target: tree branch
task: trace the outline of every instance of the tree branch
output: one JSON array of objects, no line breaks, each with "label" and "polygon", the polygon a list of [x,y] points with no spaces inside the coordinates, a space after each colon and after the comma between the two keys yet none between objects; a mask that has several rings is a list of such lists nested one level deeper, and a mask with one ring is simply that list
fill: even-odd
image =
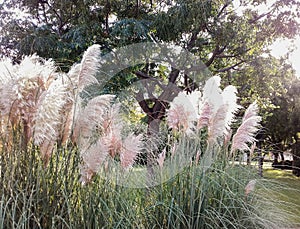
[{"label": "tree branch", "polygon": [[162,84],[161,83],[159,80],[145,73],[140,71],[136,71],[135,74],[138,78],[143,79],[148,79],[156,83],[160,88],[164,89],[166,86]]},{"label": "tree branch", "polygon": [[145,99],[143,94],[141,90],[139,90],[136,94],[136,99],[138,102],[143,111],[148,115],[150,115],[152,113],[152,109],[148,106],[147,101]]},{"label": "tree branch", "polygon": [[264,13],[253,18],[248,21],[250,24],[253,24],[262,18],[271,14],[273,12],[271,11]]},{"label": "tree branch", "polygon": [[214,60],[219,54],[223,53],[223,52],[226,48],[226,46],[225,46],[220,49],[219,45],[218,44],[213,52],[212,57],[211,55],[210,59],[204,64],[208,67],[212,64]]},{"label": "tree branch", "polygon": [[196,30],[198,31],[195,31],[193,32],[190,40],[187,45],[187,48],[185,48],[189,51],[192,51],[190,50],[194,47],[195,43],[196,39],[197,41],[197,37],[200,31]]},{"label": "tree branch", "polygon": [[228,2],[224,4],[217,16],[217,18],[219,18],[227,7],[229,6],[229,3]]},{"label": "tree branch", "polygon": [[170,83],[174,84],[177,79],[179,75],[179,73],[180,71],[172,67],[172,69],[170,73],[168,78],[169,80],[169,85]]},{"label": "tree branch", "polygon": [[246,61],[241,61],[231,66],[218,70],[215,71],[218,72],[225,72],[231,70],[229,69],[233,69],[237,66],[245,62]]}]

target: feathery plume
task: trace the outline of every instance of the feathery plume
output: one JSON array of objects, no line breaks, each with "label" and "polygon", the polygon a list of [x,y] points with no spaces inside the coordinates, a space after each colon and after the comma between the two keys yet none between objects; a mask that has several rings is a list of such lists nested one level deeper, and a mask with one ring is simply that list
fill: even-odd
[{"label": "feathery plume", "polygon": [[14,77],[14,67],[11,61],[7,58],[0,60],[0,81],[1,85],[2,85],[6,83],[11,79]]},{"label": "feathery plume", "polygon": [[256,180],[250,180],[246,186],[245,189],[245,196],[248,196],[252,191],[253,193],[256,184]]},{"label": "feathery plume", "polygon": [[30,56],[25,56],[21,63],[17,66],[16,71],[16,75],[18,75],[18,78],[21,79],[34,80],[37,82],[38,80],[43,83],[45,83],[50,79],[54,80],[52,79],[56,78],[56,69],[55,64],[52,59],[46,60],[45,60],[41,58],[35,54],[34,54]]},{"label": "feathery plume", "polygon": [[230,128],[231,123],[235,120],[234,119],[236,113],[240,107],[237,103],[237,90],[235,86],[229,85],[223,90],[222,95],[224,103],[225,104],[227,105],[227,110],[225,120],[226,129],[229,130]]},{"label": "feathery plume", "polygon": [[[78,82],[76,83],[74,79],[68,78],[70,77],[66,74],[61,74],[61,78],[64,85],[66,89],[65,102],[66,100],[62,113],[61,117],[60,136],[61,143],[64,145],[70,138],[72,133],[72,131],[74,124],[75,111],[77,107],[75,103],[76,86]],[[80,98],[77,98],[77,102],[80,101]]]},{"label": "feathery plume", "polygon": [[71,67],[68,73],[67,74],[68,78],[70,79],[69,81],[70,85],[70,89],[76,90],[78,89],[79,79],[80,73],[81,63],[77,63],[72,66]]},{"label": "feathery plume", "polygon": [[[79,140],[80,138],[84,139],[84,141],[92,136],[98,131],[102,129],[102,123],[104,122],[105,116],[107,113],[107,111],[110,107],[110,105],[115,96],[112,95],[100,95],[90,100],[87,104],[82,111],[76,111],[75,116],[75,126],[73,132],[75,142]],[[78,108],[80,109],[79,105]]]},{"label": "feathery plume", "polygon": [[13,65],[11,61],[7,58],[0,60],[0,95],[1,93],[0,100],[0,117],[1,117],[0,121],[4,120],[4,116],[7,116],[8,113],[12,103],[14,99],[12,96],[12,83],[15,77],[15,70]]},{"label": "feathery plume", "polygon": [[121,130],[120,131],[117,127],[116,129],[111,129],[108,133],[107,131],[103,137],[103,141],[105,145],[106,144],[108,148],[109,155],[113,158],[115,158],[116,155],[120,154],[120,153],[122,149],[122,145]]},{"label": "feathery plume", "polygon": [[167,112],[167,121],[169,126],[173,129],[178,130],[182,130],[182,131],[187,133],[191,131],[191,130],[194,126],[193,121],[194,123],[197,119],[197,113],[199,101],[201,97],[201,96],[200,92],[196,92],[188,95],[184,92],[180,92],[177,97],[175,97],[173,101],[170,104],[170,108]]},{"label": "feathery plume", "polygon": [[156,159],[158,164],[161,170],[163,167],[163,166],[166,154],[166,149],[164,149],[162,153],[159,154],[157,159]]},{"label": "feathery plume", "polygon": [[227,134],[226,123],[226,118],[227,114],[228,106],[227,104],[223,104],[223,105],[219,107],[219,108],[209,121],[208,130],[208,137],[207,141],[210,143],[216,143],[218,138],[221,137],[225,136]]},{"label": "feathery plume", "polygon": [[75,108],[75,104],[72,102],[67,102],[64,107],[64,109],[62,112],[62,118],[61,122],[62,124],[60,130],[60,138],[63,145],[66,144],[66,143],[71,136],[73,124],[74,112]]},{"label": "feathery plume", "polygon": [[83,160],[83,164],[81,168],[81,179],[82,184],[86,184],[86,183],[90,182],[94,174],[98,172],[101,166],[105,160],[108,154],[108,147],[104,144],[102,139],[100,139],[94,144],[92,144],[89,148],[84,151],[81,151],[81,155]]},{"label": "feathery plume", "polygon": [[206,81],[206,82],[203,89],[203,101],[208,102],[210,105],[213,113],[216,113],[217,111],[223,103],[222,90],[221,91],[220,86],[221,78],[218,76],[214,76],[210,78]]},{"label": "feathery plume", "polygon": [[197,129],[200,129],[209,125],[209,120],[210,120],[213,113],[212,114],[212,109],[210,104],[207,102],[206,101],[200,110],[200,114],[197,122]]},{"label": "feathery plume", "polygon": [[214,76],[209,79],[206,83],[203,90],[204,103],[200,110],[200,117],[198,121],[197,127],[199,129],[205,126],[208,126],[208,143],[215,143],[218,137],[222,137],[227,135],[230,130],[230,126],[233,120],[234,120],[235,114],[239,107],[237,104],[237,97],[236,95],[237,91],[235,87],[231,85],[227,86],[223,91],[220,88],[220,80],[221,80],[219,76]]},{"label": "feathery plume", "polygon": [[103,132],[114,131],[121,133],[121,129],[123,128],[124,122],[123,124],[122,119],[120,116],[120,109],[121,105],[120,103],[116,103],[111,106],[110,106],[105,115],[103,119],[102,128],[102,130]]},{"label": "feathery plume", "polygon": [[139,153],[141,153],[142,147],[143,143],[142,145],[141,135],[136,136],[132,134],[129,134],[124,141],[122,148],[122,150],[120,154],[121,166],[126,169],[130,168],[133,165],[136,158]]},{"label": "feathery plume", "polygon": [[254,103],[250,104],[248,108],[248,110],[247,108],[243,117],[242,122],[243,122],[248,119],[252,117],[258,116],[257,115],[258,111],[258,107],[255,101]]},{"label": "feathery plume", "polygon": [[185,133],[187,129],[188,129],[190,125],[189,122],[189,118],[190,112],[185,110],[183,105],[174,104],[168,111],[167,114],[167,120],[169,127],[175,130],[183,130]]},{"label": "feathery plume", "polygon": [[100,61],[100,45],[95,44],[91,46],[85,51],[81,63],[79,64],[74,65],[70,70],[68,74],[71,79],[76,79],[73,81],[77,83],[79,92],[80,92],[86,87],[93,84],[98,83],[97,78],[96,80],[95,76],[98,70]]},{"label": "feathery plume", "polygon": [[194,114],[195,115],[197,115],[199,109],[199,105],[200,105],[202,100],[202,96],[201,92],[196,90],[197,91],[192,91],[191,93],[187,94],[188,104],[189,102],[189,107],[192,107]]},{"label": "feathery plume", "polygon": [[33,120],[35,125],[33,126],[34,132],[34,143],[38,145],[42,144],[42,142],[46,140],[51,141],[57,141],[59,136],[59,130],[61,123],[61,117],[64,106],[66,102],[66,90],[65,86],[62,82],[60,78],[51,83],[48,89],[42,93],[37,104],[37,109],[36,114]]},{"label": "feathery plume", "polygon": [[241,150],[250,150],[247,143],[254,143],[255,141],[254,135],[258,130],[259,122],[261,121],[261,117],[257,115],[258,108],[256,103],[252,103],[247,109],[244,115],[241,126],[236,130],[238,131],[234,134],[232,142],[231,152],[233,152],[238,149]]},{"label": "feathery plume", "polygon": [[5,88],[1,89],[2,95],[0,104],[5,104],[5,106],[1,106],[1,113],[9,118],[12,127],[18,123],[22,123],[26,144],[31,139],[33,131],[35,118],[38,108],[38,101],[42,94],[47,90],[49,85],[57,76],[56,69],[52,60],[47,61],[35,55],[24,57],[20,64],[13,67],[13,74],[6,72],[10,76],[6,76],[5,85],[4,83]]}]

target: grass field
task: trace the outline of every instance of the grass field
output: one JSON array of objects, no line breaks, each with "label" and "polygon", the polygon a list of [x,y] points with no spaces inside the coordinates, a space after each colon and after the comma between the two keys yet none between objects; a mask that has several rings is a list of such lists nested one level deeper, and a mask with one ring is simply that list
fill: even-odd
[{"label": "grass field", "polygon": [[265,167],[268,167],[264,169],[264,178],[275,182],[280,184],[279,188],[272,190],[275,201],[279,203],[281,208],[283,212],[292,212],[291,216],[287,220],[299,227],[300,227],[300,178],[293,175],[291,170],[284,170],[274,169],[268,166]]}]

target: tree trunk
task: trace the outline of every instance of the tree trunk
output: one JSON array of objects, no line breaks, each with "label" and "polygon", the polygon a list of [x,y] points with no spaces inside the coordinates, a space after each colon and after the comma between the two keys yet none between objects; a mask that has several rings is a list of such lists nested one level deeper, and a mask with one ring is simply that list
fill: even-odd
[{"label": "tree trunk", "polygon": [[261,143],[258,139],[257,145],[258,153],[258,175],[261,177],[263,177],[263,165],[264,157],[262,152]]},{"label": "tree trunk", "polygon": [[300,139],[296,138],[296,142],[293,146],[292,148],[293,158],[293,174],[297,176],[298,178],[300,175]]},{"label": "tree trunk", "polygon": [[258,165],[258,175],[261,177],[263,177],[263,155],[261,151],[261,149],[259,149],[258,152],[258,158],[259,156]]},{"label": "tree trunk", "polygon": [[159,119],[154,119],[153,116],[148,116],[148,128],[147,133],[148,131],[148,136],[147,143],[148,141],[147,148],[146,164],[147,168],[147,187],[152,187],[152,186],[157,184],[157,182],[155,177],[155,173],[154,169],[157,164],[157,160],[159,152],[159,143],[160,145],[159,138],[159,127],[161,120]]},{"label": "tree trunk", "polygon": [[247,165],[249,166],[251,163],[250,152],[247,152]]},{"label": "tree trunk", "polygon": [[284,156],[283,148],[280,152],[280,155],[282,163],[285,161]]},{"label": "tree trunk", "polygon": [[273,153],[274,157],[273,165],[278,165],[278,163],[279,153],[275,152]]}]

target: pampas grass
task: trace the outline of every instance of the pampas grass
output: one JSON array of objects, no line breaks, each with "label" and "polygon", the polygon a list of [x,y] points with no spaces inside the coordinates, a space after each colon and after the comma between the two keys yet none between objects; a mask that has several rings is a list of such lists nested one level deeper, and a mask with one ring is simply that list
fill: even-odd
[{"label": "pampas grass", "polygon": [[176,130],[180,130],[184,132],[196,132],[206,127],[207,127],[208,136],[207,141],[209,145],[218,144],[219,139],[227,136],[231,129],[230,127],[235,118],[235,114],[240,107],[237,103],[237,97],[236,95],[237,91],[235,87],[231,85],[226,87],[223,91],[220,88],[220,77],[214,76],[207,80],[203,89],[203,95],[199,92],[188,95],[182,92],[178,94],[170,104],[170,108],[167,113],[167,122],[170,128]]},{"label": "pampas grass", "polygon": [[142,135],[134,136],[136,135],[130,134],[124,140],[122,145],[122,149],[120,153],[120,157],[121,165],[124,169],[128,169],[132,167],[139,153],[140,154],[142,152],[143,146],[142,139]]},{"label": "pampas grass", "polygon": [[96,80],[95,76],[98,70],[100,61],[100,45],[91,45],[85,52],[82,59],[81,63],[74,65],[70,70],[68,74],[69,77],[80,93],[86,87],[93,84],[98,83],[97,78]]},{"label": "pampas grass", "polygon": [[[35,55],[24,58],[20,65],[13,65],[5,60],[0,64],[7,66],[6,70],[0,69],[1,90],[8,98],[0,98],[1,121],[6,120],[11,131],[11,148],[6,147],[7,139],[1,137],[0,162],[0,228],[144,228],[274,228],[288,225],[281,217],[287,216],[280,211],[276,212],[275,204],[270,204],[271,199],[261,195],[260,191],[265,192],[270,186],[268,182],[259,178],[250,166],[245,167],[229,162],[227,151],[230,145],[231,133],[231,126],[238,108],[235,88],[232,85],[220,90],[220,77],[213,77],[206,82],[202,92],[187,94],[182,92],[170,105],[166,119],[172,131],[166,130],[166,136],[155,141],[156,147],[146,147],[144,134],[135,135],[123,120],[121,103],[115,102],[115,95],[101,95],[86,101],[81,96],[86,87],[98,82],[95,77],[98,67],[100,50],[98,45],[94,45],[85,52],[81,62],[73,66],[68,74],[57,73],[52,60],[45,61]],[[231,151],[240,150],[249,150],[248,144],[254,143],[259,120],[257,104],[251,104],[246,111],[242,123],[233,136]],[[160,153],[152,167],[154,182],[148,182],[147,166],[135,164],[137,156],[144,152],[150,153],[153,148]],[[21,142],[23,133],[27,134],[27,144],[25,149]],[[67,142],[70,137],[74,144],[58,144]],[[19,126],[25,130],[18,130]]]},{"label": "pampas grass", "polygon": [[[132,167],[138,154],[140,154],[143,148],[142,135],[134,135],[132,132],[127,135],[122,134],[124,122],[122,122],[120,114],[120,104],[116,103],[112,105],[113,96],[109,95],[101,95],[89,101],[87,105],[83,110],[77,121],[78,128],[75,133],[79,138],[79,149],[83,158],[83,168],[90,167],[85,161],[95,161],[95,155],[101,153],[101,162],[103,162],[108,155],[111,159],[120,158],[120,166],[127,170]],[[95,166],[98,165],[98,169],[84,169],[83,171],[82,178],[86,177],[86,170],[90,174],[100,170],[103,164],[103,163],[96,163]],[[96,145],[100,145],[106,149],[104,152],[102,149]],[[83,180],[83,183],[88,183],[89,180]]]},{"label": "pampas grass", "polygon": [[0,99],[1,119],[5,119],[9,122],[7,126],[9,128],[13,128],[20,124],[23,126],[24,138],[25,145],[32,139],[34,130],[36,115],[37,117],[38,102],[44,92],[48,90],[49,86],[56,77],[57,77],[56,68],[53,61],[51,60],[46,61],[35,55],[24,57],[20,64],[13,66],[6,61],[6,71],[1,72],[2,83],[0,91],[1,91],[2,95]]},{"label": "pampas grass", "polygon": [[[27,155],[20,153],[17,145],[8,157],[4,150],[0,150],[0,174],[1,178],[0,195],[0,228],[105,228],[202,228],[227,228],[246,229],[293,228],[292,222],[286,220],[293,216],[292,210],[284,211],[277,207],[283,205],[287,207],[288,203],[281,201],[276,201],[278,195],[287,188],[283,186],[256,176],[256,171],[251,168],[237,165],[224,167],[225,154],[214,163],[213,167],[204,174],[201,165],[192,163],[182,169],[180,173],[157,186],[149,188],[133,188],[120,186],[111,180],[97,178],[94,171],[98,171],[99,164],[103,163],[98,149],[94,151],[95,157],[84,158],[90,167],[81,167],[80,164],[83,159],[78,153],[76,149],[64,148],[57,149],[50,159],[46,170],[36,147],[29,148]],[[187,148],[179,143],[174,156],[184,154]],[[255,187],[246,195],[247,184],[252,180],[256,180]],[[198,149],[200,142],[188,140],[191,147]],[[78,181],[79,177],[88,181],[94,181],[82,186]],[[101,149],[101,145],[95,144],[95,148]],[[200,156],[200,161],[205,159]],[[80,174],[86,174],[85,178]],[[170,152],[166,151],[166,155]]]},{"label": "pampas grass", "polygon": [[180,92],[177,97],[175,97],[173,101],[170,104],[170,109],[168,109],[167,114],[167,121],[169,125],[172,129],[181,131],[189,133],[193,128],[193,122],[196,121],[197,117],[197,113],[199,101],[197,101],[201,98],[201,94],[198,92],[194,92],[190,94],[186,94],[185,92]]},{"label": "pampas grass", "polygon": [[261,117],[257,115],[258,108],[256,103],[254,103],[249,106],[245,112],[242,122],[242,123],[237,130],[237,131],[233,136],[232,143],[231,152],[233,152],[238,149],[243,151],[244,150],[250,150],[248,143],[250,144],[255,142],[255,134],[258,130],[259,122],[261,121]]},{"label": "pampas grass", "polygon": [[39,145],[45,140],[52,141],[56,141],[59,136],[59,131],[61,123],[61,118],[62,112],[66,103],[67,102],[65,98],[67,93],[65,86],[61,81],[63,79],[59,78],[52,82],[46,91],[41,94],[37,103],[37,107],[36,114],[34,120],[34,127],[33,125],[34,133],[34,144]]}]

